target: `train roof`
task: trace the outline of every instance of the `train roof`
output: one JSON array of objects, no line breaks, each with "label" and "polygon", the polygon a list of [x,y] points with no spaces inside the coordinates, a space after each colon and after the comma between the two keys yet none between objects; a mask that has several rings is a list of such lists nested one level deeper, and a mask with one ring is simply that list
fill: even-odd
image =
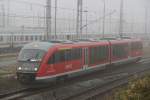
[{"label": "train roof", "polygon": [[107,45],[109,44],[108,40],[109,41],[113,44],[122,44],[130,42],[137,42],[141,40],[139,39],[117,39],[113,40],[115,39],[106,40],[108,39],[104,40],[95,40],[91,39],[87,40],[89,39],[86,39],[82,40],[78,40],[74,41],[68,40],[53,40],[49,41],[35,42],[30,43],[25,45],[22,49],[38,49],[48,51],[48,49],[54,46],[58,48],[60,47],[64,48],[62,47],[71,47],[69,48],[74,47],[84,47],[88,46],[101,45]]},{"label": "train roof", "polygon": [[46,51],[55,44],[47,42],[33,42],[28,44],[27,44],[21,49],[38,49]]},{"label": "train roof", "polygon": [[109,45],[109,42],[105,40],[100,40],[102,41],[91,41],[93,42],[87,41],[79,41],[71,43],[67,44],[69,43],[61,43],[55,44],[55,47],[60,48],[73,48],[74,46],[74,48],[78,47],[76,48],[81,47],[91,46],[98,45]]},{"label": "train roof", "polygon": [[38,49],[47,51],[48,49],[54,46],[57,47],[76,47],[85,46],[89,45],[87,46],[91,45],[95,45],[99,44],[104,45],[105,43],[105,45],[109,44],[109,42],[104,40],[99,41],[95,42],[97,41],[94,42],[86,41],[83,42],[83,41],[78,42],[80,41],[76,42],[69,41],[65,41],[61,42],[63,41],[59,42],[61,41],[56,42],[52,41],[54,42],[49,41],[45,42],[47,41],[43,42],[44,41],[40,42],[33,42],[25,45],[22,49]]}]

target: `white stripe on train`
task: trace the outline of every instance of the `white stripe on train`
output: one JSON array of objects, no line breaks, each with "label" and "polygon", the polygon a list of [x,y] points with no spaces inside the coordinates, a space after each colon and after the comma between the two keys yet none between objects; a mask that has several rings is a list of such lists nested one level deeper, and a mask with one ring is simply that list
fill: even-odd
[{"label": "white stripe on train", "polygon": [[[94,71],[98,70],[105,69],[105,66],[110,65],[110,63],[104,63],[106,64],[102,64],[98,65],[85,68],[83,66],[83,68],[78,70],[72,71],[67,72],[58,74],[56,75],[48,76],[40,77],[36,77],[36,80],[51,79],[66,75],[70,75],[77,74],[78,75],[79,74],[83,74]],[[121,60],[119,61],[113,62],[111,63],[117,65],[121,64],[133,61],[139,59],[137,58],[141,58],[141,56],[137,56],[139,57],[129,57],[126,59]]]}]

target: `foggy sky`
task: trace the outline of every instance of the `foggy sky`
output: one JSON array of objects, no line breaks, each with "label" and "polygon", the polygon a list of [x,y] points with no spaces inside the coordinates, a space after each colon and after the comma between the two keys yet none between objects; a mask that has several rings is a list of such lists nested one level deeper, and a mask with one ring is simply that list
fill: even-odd
[{"label": "foggy sky", "polygon": [[[148,0],[124,0],[124,20],[126,24],[124,27],[129,31],[133,30],[134,29],[129,28],[133,25],[135,30],[139,32],[143,32],[145,23],[145,7],[148,6],[149,8],[150,1]],[[30,15],[31,17],[38,16],[44,16],[45,14],[45,10],[46,0],[10,0],[9,14],[10,13],[20,15]],[[75,27],[76,15],[76,8],[77,0],[58,0],[58,17],[57,15],[58,20],[59,21],[57,21],[60,26],[57,26],[62,30],[66,28],[67,31],[70,23],[71,27]],[[103,16],[103,9],[104,5],[103,4],[104,0],[83,0],[83,10],[87,10],[88,12],[88,20],[94,20]],[[117,26],[112,28],[117,31],[119,19],[120,9],[120,0],[105,0],[106,4],[106,15],[114,10],[117,11],[111,16],[112,18],[112,26]],[[19,21],[19,17],[18,20],[14,20],[16,23],[21,21],[23,25],[29,25],[34,26],[32,25],[37,25],[37,19],[35,19],[31,18],[26,20],[22,19]],[[100,22],[88,27],[92,27],[91,28],[90,30],[95,31],[95,29],[98,29],[98,27],[102,28],[102,21],[98,21]],[[109,17],[106,17],[106,29],[110,27],[109,24]],[[17,1],[26,1],[30,3],[32,4],[21,3]],[[83,15],[83,24],[85,24],[85,12]],[[60,9],[63,8],[75,9],[74,11],[70,10]],[[54,8],[52,10],[52,20],[54,17]],[[56,0],[52,0],[52,7],[54,7],[54,2]],[[69,18],[73,21],[67,20],[64,19],[69,19]],[[40,22],[42,22],[45,20],[41,19]],[[7,5],[7,0],[4,0],[6,3]],[[59,18],[62,18],[62,20],[59,20]],[[5,9],[6,11],[7,13],[7,9]],[[148,16],[150,15],[148,12]],[[63,23],[64,25],[61,24]]]},{"label": "foggy sky", "polygon": [[[142,17],[144,14],[145,4],[149,4],[144,2],[147,1],[148,3],[148,0],[124,0],[124,12],[127,17],[132,17],[133,12],[135,16],[137,16]],[[88,10],[90,12],[95,12],[99,13],[103,11],[103,0],[83,0],[84,3],[83,4],[84,8],[82,9]],[[120,0],[105,0],[106,4],[106,13],[108,13],[112,11],[112,10],[116,10],[116,14],[117,12],[119,15],[120,11],[119,13],[120,7]],[[71,8],[76,9],[76,1],[78,0],[58,0],[58,7]],[[17,6],[13,7],[15,13],[17,10],[20,14],[22,12],[26,13],[29,12],[30,14],[31,7],[29,5],[25,4],[23,5],[25,6],[18,6],[23,4],[16,3]],[[45,5],[46,4],[46,0],[19,0],[22,1],[26,1],[34,3],[41,4]],[[31,5],[34,7],[31,9],[35,11],[33,12],[39,11],[43,12],[42,6]],[[54,1],[56,0],[52,0],[52,5],[54,8]],[[52,10],[53,12],[55,11],[53,10]],[[68,13],[70,13],[69,10]],[[12,1],[14,0],[10,0]]]}]

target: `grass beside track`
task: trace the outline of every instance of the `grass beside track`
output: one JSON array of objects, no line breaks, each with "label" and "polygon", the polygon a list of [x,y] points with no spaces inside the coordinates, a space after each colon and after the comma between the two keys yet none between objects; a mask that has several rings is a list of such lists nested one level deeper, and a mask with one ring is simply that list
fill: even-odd
[{"label": "grass beside track", "polygon": [[150,83],[149,85],[150,81],[150,74],[146,74],[144,78],[138,78],[133,81],[129,82],[128,86],[123,88],[124,89],[121,89],[116,93],[115,100],[150,100],[150,94],[149,96],[150,92]]}]

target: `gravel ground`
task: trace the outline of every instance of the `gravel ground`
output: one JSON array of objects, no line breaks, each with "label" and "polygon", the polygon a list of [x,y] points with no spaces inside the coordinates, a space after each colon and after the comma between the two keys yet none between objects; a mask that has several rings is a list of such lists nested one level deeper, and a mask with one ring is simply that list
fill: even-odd
[{"label": "gravel ground", "polygon": [[18,90],[24,87],[19,83],[18,82],[15,77],[11,76],[8,75],[6,78],[6,75],[3,79],[1,76],[0,81],[0,94],[7,93],[18,89]]},{"label": "gravel ground", "polygon": [[6,57],[2,57],[4,58],[0,58],[0,94],[4,93],[5,92],[13,91],[14,88],[18,88],[18,89],[22,87],[18,82],[16,79],[15,73],[16,71],[16,65],[17,67],[16,62],[17,64],[16,59],[16,57],[8,57],[10,58]]}]

